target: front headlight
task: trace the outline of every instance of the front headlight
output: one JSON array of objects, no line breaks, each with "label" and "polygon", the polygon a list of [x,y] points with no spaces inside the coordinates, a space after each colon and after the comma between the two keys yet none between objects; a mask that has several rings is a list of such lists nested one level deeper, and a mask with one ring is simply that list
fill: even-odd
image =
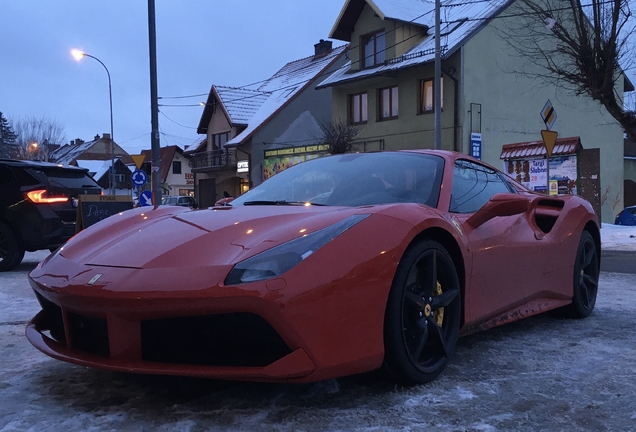
[{"label": "front headlight", "polygon": [[263,252],[236,264],[225,280],[225,285],[234,285],[273,278],[284,273],[308,257],[321,247],[370,215],[367,214],[351,216],[330,226],[310,234],[292,240]]}]

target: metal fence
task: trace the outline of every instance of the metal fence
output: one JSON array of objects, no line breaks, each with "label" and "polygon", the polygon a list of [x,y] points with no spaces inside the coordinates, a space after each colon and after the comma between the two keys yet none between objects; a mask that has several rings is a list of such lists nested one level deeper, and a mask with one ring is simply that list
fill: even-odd
[{"label": "metal fence", "polygon": [[224,149],[222,150],[214,150],[206,152],[196,153],[192,156],[192,169],[200,169],[218,167],[231,167],[237,165],[237,153],[236,149]]}]

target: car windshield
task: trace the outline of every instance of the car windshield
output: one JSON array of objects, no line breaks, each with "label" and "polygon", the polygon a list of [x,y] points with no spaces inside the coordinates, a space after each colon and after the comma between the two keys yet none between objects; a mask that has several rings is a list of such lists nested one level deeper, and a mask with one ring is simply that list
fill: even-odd
[{"label": "car windshield", "polygon": [[176,205],[177,203],[177,198],[175,197],[165,197],[163,198],[162,199],[162,205]]},{"label": "car windshield", "polygon": [[433,207],[437,206],[444,163],[442,158],[434,155],[400,152],[385,152],[383,153],[362,153],[338,155],[314,159],[294,166],[276,175],[232,202],[231,206],[246,205],[289,205],[310,203],[316,205],[355,206],[408,202],[424,204]]}]

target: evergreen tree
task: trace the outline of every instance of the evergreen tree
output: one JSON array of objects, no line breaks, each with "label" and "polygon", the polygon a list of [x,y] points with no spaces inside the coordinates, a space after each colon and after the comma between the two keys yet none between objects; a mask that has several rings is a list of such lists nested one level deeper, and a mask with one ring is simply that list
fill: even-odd
[{"label": "evergreen tree", "polygon": [[4,116],[2,112],[0,112],[0,157],[7,158],[11,157],[16,144],[17,137],[8,121]]}]

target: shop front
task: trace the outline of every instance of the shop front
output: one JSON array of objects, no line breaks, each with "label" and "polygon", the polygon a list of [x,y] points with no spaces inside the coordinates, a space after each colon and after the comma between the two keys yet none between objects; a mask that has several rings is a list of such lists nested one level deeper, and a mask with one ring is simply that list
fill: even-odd
[{"label": "shop front", "polygon": [[501,158],[503,162],[503,170],[507,175],[521,183],[533,191],[552,195],[579,194],[579,154],[582,149],[580,137],[557,139],[550,159],[546,161],[546,151],[543,140],[502,145]]}]

